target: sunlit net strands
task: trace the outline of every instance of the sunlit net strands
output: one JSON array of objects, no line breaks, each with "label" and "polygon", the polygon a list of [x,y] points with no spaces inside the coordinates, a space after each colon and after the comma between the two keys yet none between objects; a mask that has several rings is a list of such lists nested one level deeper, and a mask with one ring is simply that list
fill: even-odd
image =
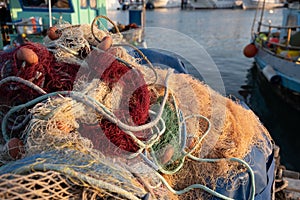
[{"label": "sunlit net strands", "polygon": [[1,170],[8,173],[1,175],[0,186],[1,184],[1,198],[7,197],[10,199],[29,198],[52,199],[55,197],[65,199],[71,198],[78,199],[108,199],[111,197],[118,199],[138,199],[146,193],[142,188],[139,182],[135,180],[130,172],[121,167],[116,163],[112,163],[100,156],[96,157],[71,149],[48,151],[40,155],[36,154],[34,156],[19,160],[14,163],[8,164]]},{"label": "sunlit net strands", "polygon": [[[237,103],[222,96],[203,83],[186,74],[179,74],[170,69],[166,70],[155,67],[143,56],[150,66],[141,65],[137,59],[131,56],[119,41],[112,36],[114,43],[107,49],[100,49],[104,42],[103,38],[110,34],[98,25],[98,18],[110,19],[103,17],[95,18],[91,26],[84,25],[76,26],[61,23],[57,28],[59,36],[55,41],[45,37],[44,45],[28,43],[11,53],[4,53],[0,60],[1,68],[0,92],[9,94],[1,99],[1,140],[2,150],[0,154],[0,197],[14,199],[38,198],[49,199],[50,193],[59,198],[90,199],[142,199],[150,195],[155,199],[206,199],[213,195],[225,199],[229,198],[214,191],[218,187],[224,187],[228,190],[236,190],[248,181],[252,184],[248,197],[253,198],[255,191],[255,180],[251,168],[252,160],[250,152],[254,146],[260,149],[266,160],[272,149],[264,144],[271,139],[267,131],[254,114]],[[20,48],[29,48],[35,52],[39,62],[35,63],[17,59],[16,54]],[[247,179],[235,179],[241,173],[249,173]],[[20,92],[24,96],[21,100],[13,97]],[[41,72],[40,77],[31,72],[37,69]],[[19,64],[25,62],[21,68]]]}]

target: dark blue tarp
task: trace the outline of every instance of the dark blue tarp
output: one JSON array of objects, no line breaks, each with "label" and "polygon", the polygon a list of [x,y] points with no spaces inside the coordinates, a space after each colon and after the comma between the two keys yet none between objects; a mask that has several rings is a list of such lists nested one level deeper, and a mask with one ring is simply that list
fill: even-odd
[{"label": "dark blue tarp", "polygon": [[[154,49],[140,48],[139,50],[143,53],[154,66],[158,66],[157,65],[161,68],[172,68],[176,70],[176,72],[181,73],[188,73],[187,69],[186,68],[182,59],[184,59],[176,55],[166,51],[161,52],[161,51]],[[143,57],[137,53],[139,52],[135,51],[132,51],[131,54],[132,55],[138,58],[142,58]],[[139,64],[147,65],[148,63],[143,59],[141,59],[141,63]]]}]

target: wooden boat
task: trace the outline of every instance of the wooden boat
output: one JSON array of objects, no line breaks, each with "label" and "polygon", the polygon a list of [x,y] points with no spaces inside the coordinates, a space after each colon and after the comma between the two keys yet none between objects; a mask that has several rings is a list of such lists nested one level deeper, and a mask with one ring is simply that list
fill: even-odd
[{"label": "wooden boat", "polygon": [[242,0],[242,8],[246,10],[247,9],[262,9],[264,5],[264,9],[267,9],[280,8],[285,6],[285,2],[281,0],[265,0],[267,1],[261,0]]},{"label": "wooden boat", "polygon": [[274,25],[270,23],[267,23],[263,16],[264,9],[261,10],[261,16],[259,21],[254,20],[251,43],[244,48],[244,54],[248,57],[254,57],[258,70],[269,83],[275,93],[287,103],[294,107],[295,109],[300,110],[300,71],[299,58],[300,54],[299,33],[299,23],[298,19],[299,15],[299,3],[290,3],[289,7],[283,9],[282,25]]},{"label": "wooden boat", "polygon": [[45,33],[49,27],[56,23],[60,23],[61,19],[73,25],[78,24],[90,24],[95,17],[99,15],[99,13],[106,15],[106,0],[93,0],[89,1],[85,0],[80,1],[74,0],[53,0],[50,6],[46,4],[41,1],[32,1],[32,4],[29,4],[30,1],[20,0],[9,1],[7,8],[7,10],[12,18],[4,22],[5,26],[2,26],[2,32],[6,32],[6,37],[2,37],[0,44],[0,50],[3,46],[3,42],[6,44],[11,43],[20,35],[25,34],[27,38],[31,41],[40,41],[45,35]]},{"label": "wooden boat", "polygon": [[[39,5],[24,5],[23,0],[11,1],[7,9],[8,15],[14,18],[5,21],[2,27],[2,38],[0,42],[0,50],[6,45],[16,43],[17,40],[22,40],[24,39],[35,42],[42,42],[42,41],[46,34],[47,29],[53,25],[59,23],[69,23],[73,25],[80,24],[90,24],[99,13],[106,15],[106,0],[93,0],[89,2],[85,0],[81,1],[65,0],[64,4],[55,2],[49,12],[49,7],[43,4]],[[122,41],[131,43],[131,44],[144,46],[143,41],[144,36],[142,16],[138,16],[135,12],[130,15],[130,24],[124,26],[123,28],[119,27],[124,37]]]}]

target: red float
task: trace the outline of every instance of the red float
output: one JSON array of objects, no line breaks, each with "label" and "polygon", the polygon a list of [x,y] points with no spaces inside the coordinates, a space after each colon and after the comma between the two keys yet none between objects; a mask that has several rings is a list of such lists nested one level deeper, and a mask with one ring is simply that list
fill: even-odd
[{"label": "red float", "polygon": [[255,56],[258,50],[256,46],[252,43],[250,44],[249,44],[245,47],[243,52],[246,57],[251,58]]}]

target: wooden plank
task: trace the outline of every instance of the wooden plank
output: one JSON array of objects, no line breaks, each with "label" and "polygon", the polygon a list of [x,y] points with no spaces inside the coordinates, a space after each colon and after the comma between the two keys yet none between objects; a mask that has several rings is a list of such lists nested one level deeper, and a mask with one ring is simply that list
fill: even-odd
[{"label": "wooden plank", "polygon": [[300,198],[300,193],[299,192],[295,192],[284,190],[283,189],[283,193],[286,195],[284,195],[285,199],[294,200],[299,200]]},{"label": "wooden plank", "polygon": [[287,190],[298,192],[300,193],[300,179],[296,179],[288,178],[285,177],[282,179],[288,181],[288,186],[284,189]]},{"label": "wooden plank", "polygon": [[282,175],[283,177],[295,179],[300,179],[300,173],[298,172],[293,171],[289,170],[283,170]]}]

